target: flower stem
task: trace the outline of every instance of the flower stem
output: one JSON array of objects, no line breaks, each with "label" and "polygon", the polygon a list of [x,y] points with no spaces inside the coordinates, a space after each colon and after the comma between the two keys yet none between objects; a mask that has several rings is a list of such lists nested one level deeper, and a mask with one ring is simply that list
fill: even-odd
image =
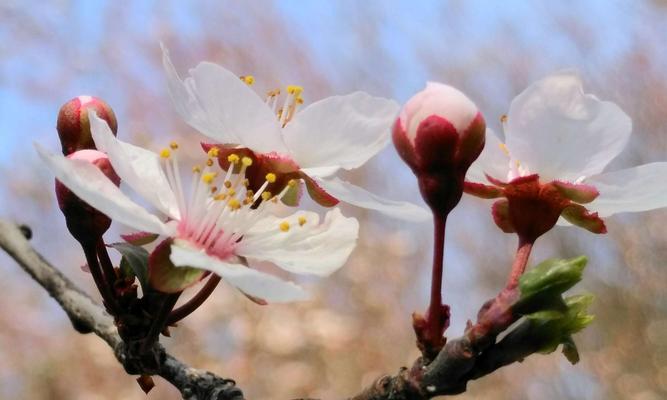
[{"label": "flower stem", "polygon": [[117,279],[117,276],[110,258],[106,247],[101,237],[97,244],[97,256],[99,259],[105,279],[112,292],[116,293],[115,292],[115,283]]},{"label": "flower stem", "polygon": [[163,298],[162,302],[153,318],[150,328],[141,346],[140,351],[143,353],[147,352],[157,341],[160,333],[163,329],[165,327],[167,318],[172,310],[182,292],[171,294],[165,294]]},{"label": "flower stem", "polygon": [[181,306],[173,310],[169,315],[166,322],[166,325],[171,325],[181,320],[193,312],[204,303],[204,302],[212,293],[217,286],[221,279],[218,275],[213,274],[199,292],[197,293],[189,300]]},{"label": "flower stem", "polygon": [[81,243],[91,274],[106,307],[109,312],[114,315],[117,315],[118,309],[117,303],[111,287],[105,279],[105,277],[100,267],[97,256],[96,247],[93,241],[89,244]]},{"label": "flower stem", "polygon": [[534,240],[527,240],[520,236],[517,250],[515,258],[507,284],[507,288],[514,288],[518,286],[519,280],[521,276],[524,272],[526,268],[527,264],[532,248],[534,244]]},{"label": "flower stem", "polygon": [[[442,214],[434,213],[434,243],[431,288],[431,295],[429,308],[427,316],[432,333],[436,333],[435,330],[440,330],[438,321],[442,321],[445,317],[443,314],[442,299],[443,264],[444,260],[444,253],[445,231],[447,214]],[[436,334],[441,335],[441,333]]]}]

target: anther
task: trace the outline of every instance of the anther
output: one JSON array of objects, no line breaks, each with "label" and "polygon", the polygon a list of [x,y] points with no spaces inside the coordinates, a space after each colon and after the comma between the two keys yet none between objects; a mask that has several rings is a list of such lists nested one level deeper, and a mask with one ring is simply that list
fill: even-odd
[{"label": "anther", "polygon": [[240,77],[241,80],[248,85],[252,85],[254,83],[255,79],[252,75],[246,75]]},{"label": "anther", "polygon": [[505,123],[507,122],[508,118],[509,117],[505,114],[503,114],[500,118],[500,122],[504,124]]},{"label": "anther", "polygon": [[207,153],[208,157],[213,158],[217,158],[219,155],[219,148],[217,147],[212,147]]},{"label": "anther", "polygon": [[266,181],[270,183],[274,183],[275,182],[277,177],[276,176],[274,173],[267,173],[265,177]]},{"label": "anther", "polygon": [[179,146],[177,142],[173,141],[171,141],[169,145],[172,150],[175,150],[179,148]]},{"label": "anther", "polygon": [[272,196],[271,192],[267,191],[265,191],[261,193],[262,200],[267,201],[270,199],[271,199]]},{"label": "anther", "polygon": [[285,221],[284,221],[279,224],[279,228],[282,232],[286,232],[289,231],[290,227],[289,222]]},{"label": "anther", "polygon": [[298,96],[299,95],[303,92],[303,87],[295,85],[289,85],[287,88],[287,92],[292,95]]},{"label": "anther", "polygon": [[250,157],[244,156],[241,161],[242,161],[242,164],[247,167],[252,165],[253,161]]},{"label": "anther", "polygon": [[231,164],[236,164],[240,161],[240,157],[236,154],[232,153],[227,158],[228,162],[233,163]]},{"label": "anther", "polygon": [[166,149],[161,150],[160,155],[160,157],[165,159],[169,158],[171,153],[169,149],[165,148]]},{"label": "anther", "polygon": [[240,208],[240,203],[237,199],[233,198],[231,199],[230,199],[227,205],[233,210],[236,210]]},{"label": "anther", "polygon": [[214,197],[213,199],[217,201],[225,200],[227,196],[225,195],[227,194],[219,194],[215,196]]},{"label": "anther", "polygon": [[247,188],[250,184],[249,179],[244,179],[243,182],[243,186]]},{"label": "anther", "polygon": [[306,224],[307,220],[305,216],[299,216],[298,218],[298,222],[300,226],[302,226]]},{"label": "anther", "polygon": [[192,172],[195,173],[200,173],[201,171],[201,167],[199,166],[195,166],[192,168]]},{"label": "anther", "polygon": [[232,182],[228,180],[227,180],[225,181],[224,182],[224,186],[229,189],[230,187],[231,189],[232,183]]},{"label": "anther", "polygon": [[288,186],[292,188],[296,186],[297,184],[297,180],[293,179],[290,179],[288,182]]},{"label": "anther", "polygon": [[202,181],[207,184],[211,184],[213,182],[217,175],[216,173],[204,173],[202,177]]},{"label": "anther", "polygon": [[209,158],[208,160],[207,158],[206,165],[210,167],[213,165],[213,160]]},{"label": "anther", "polygon": [[227,193],[231,198],[231,196],[235,196],[236,194],[236,193],[235,189],[231,188],[227,191]]}]

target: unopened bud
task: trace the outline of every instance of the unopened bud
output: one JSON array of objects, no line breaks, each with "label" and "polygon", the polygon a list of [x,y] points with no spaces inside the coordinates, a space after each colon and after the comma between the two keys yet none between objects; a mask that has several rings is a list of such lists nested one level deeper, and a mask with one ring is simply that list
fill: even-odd
[{"label": "unopened bud", "polygon": [[426,202],[434,212],[447,213],[460,201],[466,171],[481,152],[484,146],[486,128],[484,119],[474,103],[466,96],[455,88],[442,84],[429,82],[425,89],[413,96],[404,106],[393,128],[393,142],[399,154],[412,170],[418,178],[421,192]]},{"label": "unopened bud", "polygon": [[[111,220],[105,215],[92,207],[78,197],[59,181],[55,180],[55,188],[58,204],[65,217],[68,229],[74,238],[81,243],[94,243],[105,233],[111,224]],[[114,171],[106,154],[95,150],[80,150],[67,156],[70,159],[87,161],[99,168],[117,187],[120,183],[120,179]]]},{"label": "unopened bud", "polygon": [[64,104],[59,111],[57,123],[57,130],[61,142],[63,154],[66,156],[78,150],[89,149],[96,149],[92,138],[88,116],[88,110],[93,109],[99,117],[106,121],[114,134],[117,132],[117,121],[114,113],[110,106],[105,102],[98,98],[90,96],[79,96]]}]

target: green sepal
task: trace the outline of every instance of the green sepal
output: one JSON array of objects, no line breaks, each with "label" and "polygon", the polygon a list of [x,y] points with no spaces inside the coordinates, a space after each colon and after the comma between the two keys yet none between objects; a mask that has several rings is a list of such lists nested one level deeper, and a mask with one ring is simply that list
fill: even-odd
[{"label": "green sepal", "polygon": [[186,288],[200,281],[207,272],[200,269],[189,267],[176,267],[170,260],[171,247],[172,239],[167,239],[158,245],[149,256],[148,280],[152,288],[165,293],[175,293],[180,292]]},{"label": "green sepal", "polygon": [[122,257],[120,263],[120,268],[124,276],[133,276],[138,279],[142,289],[146,290],[148,283],[148,267],[149,253],[142,247],[127,243],[120,242],[108,245],[121,253]]}]

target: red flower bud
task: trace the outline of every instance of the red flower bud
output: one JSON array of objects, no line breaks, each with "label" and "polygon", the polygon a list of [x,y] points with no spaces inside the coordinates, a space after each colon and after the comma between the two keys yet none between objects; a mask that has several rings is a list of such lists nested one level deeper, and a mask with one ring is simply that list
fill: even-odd
[{"label": "red flower bud", "polygon": [[57,129],[61,143],[63,154],[66,156],[78,150],[89,149],[96,149],[91,135],[90,124],[87,111],[90,109],[94,110],[98,116],[106,121],[114,134],[117,132],[117,121],[114,113],[110,106],[102,100],[95,97],[87,96],[79,96],[69,101],[62,106],[58,114]]},{"label": "red flower bud", "polygon": [[[74,238],[81,243],[95,243],[104,234],[111,224],[111,220],[107,216],[93,208],[78,197],[59,181],[55,180],[55,188],[58,204],[65,217],[68,229]],[[83,160],[91,163],[101,170],[117,187],[120,183],[120,179],[114,171],[105,153],[94,150],[79,150],[67,156],[68,158],[78,160]]]},{"label": "red flower bud", "polygon": [[393,128],[393,142],[399,154],[417,176],[422,196],[434,212],[446,214],[458,204],[462,194],[465,174],[467,170],[483,149],[485,138],[485,121],[475,104],[461,92],[449,86],[437,83],[428,83],[425,89],[411,98],[404,107]]}]

